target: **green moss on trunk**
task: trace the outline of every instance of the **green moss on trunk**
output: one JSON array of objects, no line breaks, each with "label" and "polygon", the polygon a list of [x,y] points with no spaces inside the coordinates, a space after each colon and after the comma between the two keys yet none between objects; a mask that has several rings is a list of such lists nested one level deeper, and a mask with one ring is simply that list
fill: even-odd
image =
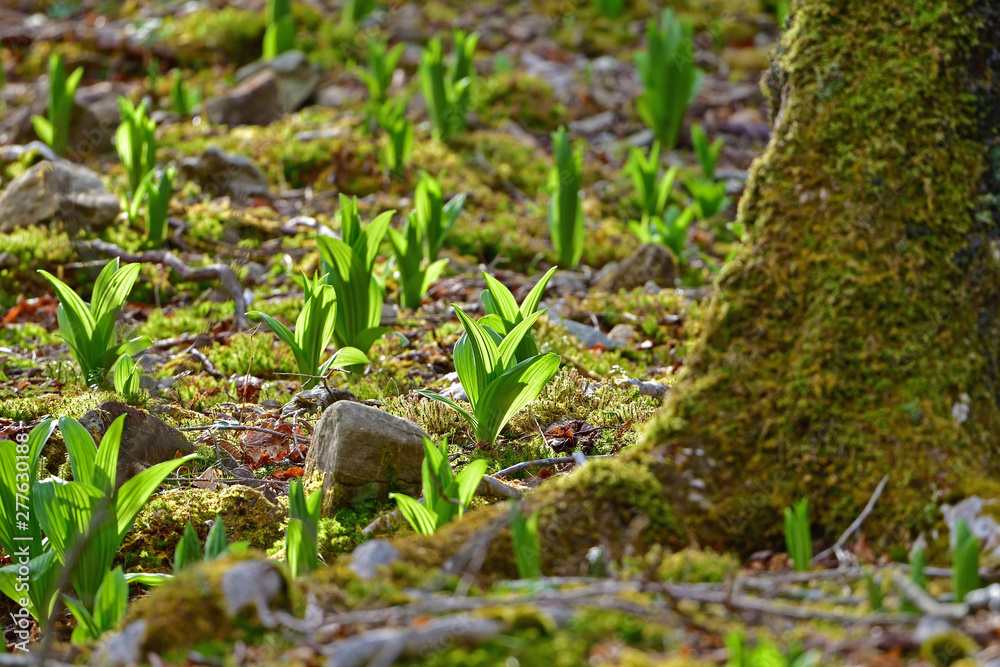
[{"label": "green moss on trunk", "polygon": [[[988,70],[1000,19],[997,2],[863,1],[799,0],[764,87],[772,98],[775,130],[764,154],[755,163],[739,215],[749,232],[742,254],[721,274],[701,338],[688,360],[687,370],[639,445],[621,461],[592,463],[565,481],[541,489],[529,503],[541,509],[545,572],[577,573],[587,548],[603,543],[622,554],[632,541],[668,543],[687,538],[715,547],[745,551],[780,543],[781,510],[800,497],[809,497],[815,536],[835,537],[857,516],[884,473],[891,480],[864,529],[885,547],[902,546],[918,532],[940,522],[939,505],[988,487],[976,481],[996,470],[998,327],[1000,266],[995,238],[1000,227],[992,199],[981,196],[998,178],[997,74]],[[483,523],[468,521],[451,530],[439,544],[445,558]]]}]

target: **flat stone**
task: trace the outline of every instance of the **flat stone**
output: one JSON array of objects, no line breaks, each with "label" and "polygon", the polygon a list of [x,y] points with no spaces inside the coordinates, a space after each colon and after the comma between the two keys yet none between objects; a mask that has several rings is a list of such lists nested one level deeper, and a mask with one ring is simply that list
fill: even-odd
[{"label": "flat stone", "polygon": [[273,70],[265,69],[250,77],[228,92],[208,100],[205,104],[205,110],[211,123],[231,126],[246,125],[258,125],[265,126],[278,119],[284,114],[279,99],[279,90],[278,77]]},{"label": "flat stone", "polygon": [[389,492],[400,492],[415,496],[419,494],[421,486],[421,471],[424,454],[423,439],[427,434],[415,424],[375,408],[351,401],[338,401],[325,410],[315,429],[305,463],[305,478],[322,473],[324,490],[333,506],[353,505],[372,500],[387,501]]},{"label": "flat stone", "polygon": [[599,289],[609,292],[616,292],[620,290],[628,290],[645,286],[649,280],[664,288],[673,287],[677,276],[675,261],[669,249],[659,243],[643,244],[634,254],[619,263],[615,270],[609,274],[597,285]]},{"label": "flat stone", "polygon": [[278,105],[284,113],[291,113],[301,108],[316,92],[317,88],[326,76],[326,71],[319,65],[310,61],[303,52],[296,50],[289,50],[270,60],[251,63],[236,71],[236,80],[238,84],[265,70],[273,72],[276,76]]},{"label": "flat stone", "polygon": [[362,543],[352,552],[349,568],[363,580],[370,581],[376,577],[378,567],[389,565],[400,559],[400,554],[397,548],[386,540],[377,539]]},{"label": "flat stone", "polygon": [[126,415],[122,431],[116,482],[118,486],[148,467],[175,458],[178,453],[187,454],[194,452],[194,448],[181,432],[149,413],[114,401],[108,401],[85,413],[79,421],[90,433],[98,445],[113,421],[121,415]]},{"label": "flat stone", "polygon": [[622,344],[605,334],[595,327],[568,319],[564,319],[549,313],[548,315],[550,323],[563,327],[572,335],[586,348],[602,347],[607,350],[622,348]]},{"label": "flat stone", "polygon": [[94,228],[104,228],[111,224],[120,212],[120,199],[106,190],[97,174],[83,167],[64,160],[53,161],[43,160],[10,182],[0,197],[0,232],[9,232],[15,229],[44,223],[56,218]]},{"label": "flat stone", "polygon": [[186,158],[181,161],[181,173],[185,178],[196,181],[203,189],[220,196],[229,196],[235,199],[240,199],[258,196],[269,197],[269,187],[267,179],[263,172],[247,157],[226,152],[215,146],[209,146],[201,156],[194,158]]}]

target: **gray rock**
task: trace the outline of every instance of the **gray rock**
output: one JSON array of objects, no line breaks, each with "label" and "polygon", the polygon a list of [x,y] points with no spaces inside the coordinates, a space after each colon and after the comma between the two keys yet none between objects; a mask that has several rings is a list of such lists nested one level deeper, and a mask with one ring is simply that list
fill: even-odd
[{"label": "gray rock", "polygon": [[88,431],[98,445],[113,421],[122,415],[126,415],[121,436],[116,485],[120,485],[149,466],[175,458],[178,452],[185,454],[192,453],[194,448],[181,432],[149,413],[114,401],[108,401],[85,413],[79,421]]},{"label": "gray rock", "polygon": [[621,323],[613,327],[608,334],[609,338],[616,341],[623,346],[630,344],[636,337],[638,335],[636,329],[631,324]]},{"label": "gray rock", "polygon": [[576,121],[570,122],[569,127],[573,132],[587,136],[592,136],[609,129],[615,121],[615,115],[614,111],[605,111]]},{"label": "gray rock", "polygon": [[223,573],[221,581],[222,594],[227,613],[232,618],[249,608],[254,608],[263,627],[273,627],[274,623],[272,609],[273,604],[285,591],[286,583],[284,578],[273,561],[261,559],[236,562]]},{"label": "gray rock", "polygon": [[670,387],[660,383],[642,381],[631,377],[626,383],[637,388],[641,395],[656,398],[660,398],[666,395]]},{"label": "gray rock", "polygon": [[439,392],[443,395],[458,401],[468,401],[468,397],[458,378],[457,372],[453,372],[444,376],[443,379],[452,383],[449,387]]},{"label": "gray rock", "polygon": [[363,543],[354,550],[351,557],[349,568],[363,580],[369,581],[375,578],[379,566],[389,565],[400,559],[400,553],[391,543],[385,540],[377,539]]},{"label": "gray rock", "polygon": [[92,656],[90,664],[106,666],[125,666],[138,664],[142,663],[142,646],[145,640],[147,629],[147,622],[143,620],[138,620],[126,626],[123,630],[106,635],[94,652]]},{"label": "gray rock", "polygon": [[105,189],[97,174],[85,168],[63,160],[55,161],[43,160],[15,179],[7,186],[0,198],[0,232],[9,232],[15,229],[39,224],[57,218],[95,228],[104,228],[111,224],[120,212],[120,200]]},{"label": "gray rock", "polygon": [[596,328],[573,320],[564,319],[549,313],[549,319],[550,323],[563,327],[572,335],[578,339],[581,344],[586,348],[591,348],[597,346],[602,346],[608,350],[621,348],[622,344],[611,338]]},{"label": "gray rock", "polygon": [[316,104],[320,106],[332,108],[340,108],[360,97],[350,89],[335,85],[329,85],[320,89],[316,94]]},{"label": "gray rock", "polygon": [[357,402],[358,400],[352,392],[344,389],[319,386],[314,388],[298,392],[293,397],[281,410],[281,415],[284,420],[298,412],[321,412],[334,403],[345,400]]},{"label": "gray rock", "polygon": [[244,125],[258,125],[265,126],[282,116],[283,110],[279,100],[279,90],[278,77],[273,71],[265,69],[250,77],[225,94],[212,98],[205,103],[205,110],[211,123],[231,126]]},{"label": "gray rock", "polygon": [[665,288],[673,287],[677,276],[675,261],[669,249],[660,244],[651,243],[642,245],[634,254],[619,263],[615,270],[605,277],[598,285],[600,289],[610,292],[616,292],[620,290],[629,290],[646,285],[650,281]]},{"label": "gray rock", "polygon": [[349,401],[338,401],[325,410],[316,427],[305,463],[305,477],[318,473],[323,474],[324,493],[330,493],[333,506],[355,504],[373,499],[387,500],[390,492],[399,492],[418,496],[421,484],[421,468],[424,455],[423,438],[428,436],[423,430],[411,422],[363,404]]},{"label": "gray rock", "polygon": [[247,157],[228,153],[215,146],[209,146],[201,156],[194,158],[187,158],[181,161],[181,173],[185,178],[196,181],[204,189],[217,195],[228,196],[238,199],[260,196],[269,196],[269,187],[267,179],[263,172]]},{"label": "gray rock", "polygon": [[265,70],[273,72],[277,78],[277,104],[284,113],[291,113],[301,108],[314,94],[326,75],[325,70],[317,64],[310,61],[302,51],[292,50],[283,53],[271,60],[253,62],[236,71],[236,81],[240,83]]}]

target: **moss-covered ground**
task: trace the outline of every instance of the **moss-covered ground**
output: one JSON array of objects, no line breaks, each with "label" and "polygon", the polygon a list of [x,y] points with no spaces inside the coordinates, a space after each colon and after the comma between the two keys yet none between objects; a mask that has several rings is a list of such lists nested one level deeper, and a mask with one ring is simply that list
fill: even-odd
[{"label": "moss-covered ground", "polygon": [[[394,331],[373,343],[365,371],[327,380],[447,441],[455,470],[483,458],[489,475],[517,463],[573,454],[614,455],[613,463],[543,465],[510,476],[523,489],[555,477],[521,505],[540,514],[541,571],[563,579],[518,585],[505,503],[478,497],[458,530],[418,537],[398,518],[369,533],[362,530],[396,505],[372,503],[325,514],[318,529],[321,570],[290,584],[278,606],[301,616],[308,602],[328,614],[382,610],[452,593],[492,600],[472,613],[501,623],[503,632],[468,645],[445,642],[395,660],[405,665],[719,665],[726,637],[738,632],[793,653],[798,645],[826,650],[824,664],[853,664],[879,653],[892,666],[916,658],[918,648],[901,640],[886,649],[824,616],[845,605],[863,615],[875,612],[866,580],[798,582],[779,596],[814,602],[803,619],[732,603],[733,581],[784,575],[781,510],[803,496],[813,503],[817,539],[827,547],[864,506],[882,470],[897,471],[854,553],[865,566],[902,558],[923,531],[936,563],[947,559],[938,506],[973,494],[1000,499],[996,482],[972,471],[963,451],[986,455],[994,423],[992,320],[972,322],[995,298],[996,262],[973,239],[992,239],[987,198],[971,203],[970,179],[984,170],[974,96],[964,77],[982,27],[964,18],[982,3],[915,3],[902,19],[893,1],[858,21],[857,3],[797,2],[761,93],[756,87],[780,34],[773,1],[705,0],[670,3],[692,31],[705,82],[687,113],[678,148],[662,156],[662,168],[680,167],[671,203],[689,204],[684,186],[701,172],[686,128],[696,122],[726,141],[718,169],[735,203],[687,230],[673,285],[603,292],[596,277],[641,246],[628,224],[641,216],[641,204],[623,167],[631,146],[649,144],[633,102],[640,88],[632,64],[659,4],[635,0],[614,18],[599,10],[616,2],[548,0],[503,4],[445,0],[389,4],[353,27],[320,3],[292,2],[296,46],[326,72],[323,86],[336,103],[307,105],[264,126],[231,127],[169,112],[174,74],[208,100],[234,87],[236,69],[259,59],[266,26],[263,2],[208,4],[29,1],[53,29],[0,41],[7,86],[0,90],[0,109],[26,109],[53,53],[84,69],[84,85],[108,85],[157,111],[157,163],[174,166],[213,147],[249,158],[266,177],[271,197],[229,198],[180,177],[171,202],[171,251],[192,268],[221,263],[231,266],[251,308],[293,326],[304,302],[296,276],[321,269],[315,228],[340,230],[338,195],[357,197],[363,221],[393,209],[396,230],[411,211],[420,172],[439,177],[446,197],[465,192],[465,208],[441,251],[449,265],[415,312],[398,306],[390,243],[380,248],[373,273],[387,275],[383,322]],[[260,557],[284,558],[288,479],[302,474],[303,451],[252,453],[244,430],[212,430],[212,425],[297,428],[304,445],[318,412],[283,421],[279,413],[301,387],[294,354],[264,326],[237,327],[232,298],[217,280],[184,280],[163,263],[146,262],[117,324],[122,338],[147,335],[156,345],[139,358],[145,387],[133,403],[186,432],[198,452],[144,505],[115,558],[128,572],[171,573],[176,545],[188,521],[203,541],[217,516]],[[559,354],[561,370],[491,445],[477,442],[460,415],[414,390],[448,388],[460,328],[452,303],[480,316],[484,269],[522,296],[558,259],[547,232],[553,131],[563,124],[584,154],[581,198],[586,236],[580,271],[559,270],[545,294],[544,307],[597,337],[587,342],[545,315],[534,330],[540,351]],[[143,216],[131,224],[124,215],[102,231],[60,220],[0,234],[0,436],[14,437],[48,416],[78,417],[115,396],[110,386],[88,388],[59,332],[56,298],[38,269],[54,273],[87,300],[107,256],[87,244],[97,238],[132,253],[148,249]],[[381,626],[423,628],[434,612],[389,622],[345,623],[323,639],[299,626],[278,630],[252,614],[235,617],[220,606],[219,578],[226,564],[208,563],[132,603],[127,620],[144,619],[157,631],[142,647],[171,662],[230,657],[237,646],[254,663],[320,664],[319,648]],[[433,138],[417,72],[420,46],[456,27],[480,34],[468,128],[447,143]],[[390,93],[407,99],[415,133],[410,165],[389,177],[378,160],[388,138],[370,133],[361,68],[369,37],[406,45]],[[351,550],[372,537],[391,538],[406,559],[365,582],[347,568]],[[68,158],[97,172],[110,193],[125,195],[128,176],[115,154],[71,153]],[[0,192],[44,156],[29,151],[0,163]],[[257,485],[209,483],[233,457],[253,470]],[[42,474],[69,474],[58,433],[42,456]],[[66,641],[73,621],[62,611],[54,635],[67,660],[86,661],[95,645],[73,654]],[[577,605],[572,591],[599,580],[623,589]],[[958,664],[950,643],[920,664]],[[497,534],[483,553],[469,553],[467,539]],[[766,115],[781,104],[768,145]],[[959,402],[977,418],[956,425]],[[296,215],[313,219],[313,228],[286,225]],[[855,59],[858,43],[872,45],[863,64]],[[913,108],[925,108],[926,123],[909,122]],[[889,612],[906,611],[890,594]]]}]

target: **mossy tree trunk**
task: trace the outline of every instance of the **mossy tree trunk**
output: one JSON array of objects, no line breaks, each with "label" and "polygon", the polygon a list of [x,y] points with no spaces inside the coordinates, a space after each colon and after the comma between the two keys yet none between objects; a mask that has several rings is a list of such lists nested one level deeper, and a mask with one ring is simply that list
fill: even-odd
[{"label": "mossy tree trunk", "polygon": [[[890,482],[864,527],[870,540],[884,548],[899,547],[941,521],[940,505],[975,494],[1000,501],[1000,456],[999,368],[1000,358],[1000,53],[1000,0],[798,0],[764,86],[772,101],[774,132],[766,151],[755,163],[738,215],[748,230],[742,254],[720,275],[703,332],[683,377],[637,447],[616,462],[589,464],[571,477],[539,490],[528,505],[542,512],[543,569],[547,572],[577,572],[588,548],[603,543],[619,556],[636,543],[699,544],[744,551],[781,544],[781,510],[803,496],[810,499],[815,537],[835,538],[860,512],[883,474]],[[474,536],[498,533],[485,553],[487,570],[512,573],[502,509],[472,515],[437,539],[404,541],[410,558],[431,562],[478,560],[473,550],[460,546]]]}]

